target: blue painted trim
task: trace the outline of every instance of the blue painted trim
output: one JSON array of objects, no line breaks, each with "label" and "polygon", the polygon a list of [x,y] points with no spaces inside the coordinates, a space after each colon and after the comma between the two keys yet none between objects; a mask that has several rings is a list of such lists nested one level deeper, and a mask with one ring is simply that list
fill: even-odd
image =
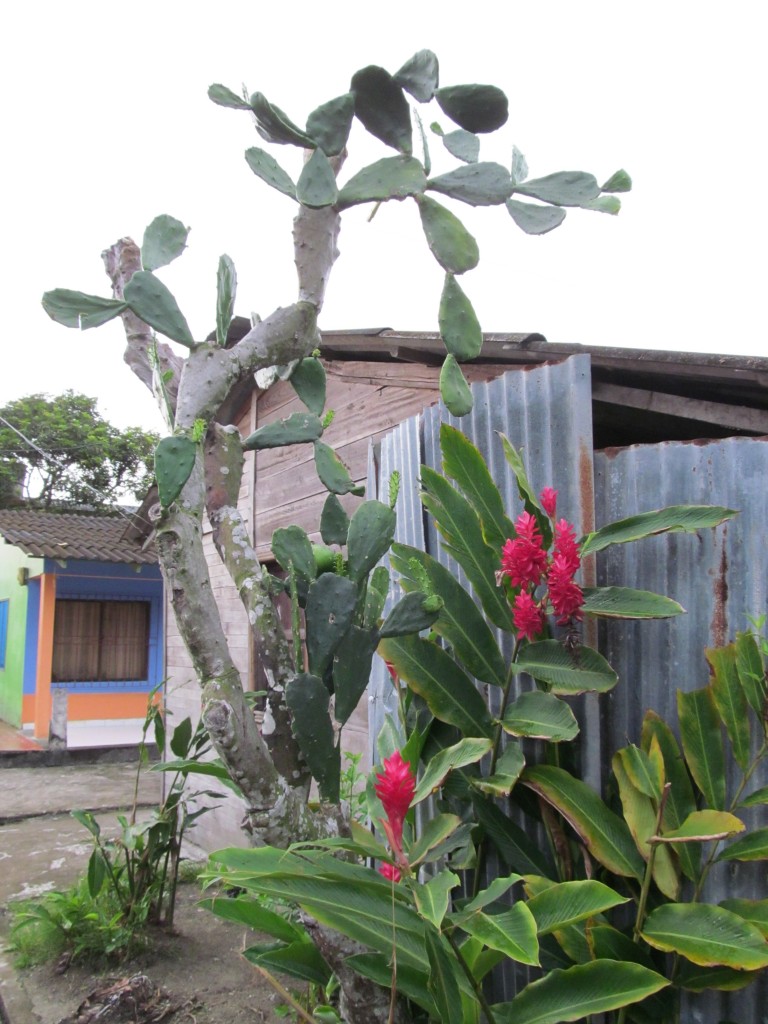
[{"label": "blue painted trim", "polygon": [[0,599],[0,669],[5,668],[7,640],[8,614],[9,612],[10,598]]},{"label": "blue painted trim", "polygon": [[113,681],[69,682],[52,682],[51,688],[65,690],[69,692],[84,693],[104,693],[149,692],[155,687],[149,680],[135,681],[117,682]]}]

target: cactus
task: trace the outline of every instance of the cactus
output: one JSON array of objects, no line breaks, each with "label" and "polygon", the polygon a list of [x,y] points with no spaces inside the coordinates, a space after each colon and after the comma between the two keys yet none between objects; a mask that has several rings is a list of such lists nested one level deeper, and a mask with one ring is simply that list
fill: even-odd
[{"label": "cactus", "polygon": [[479,251],[476,241],[454,214],[436,201],[427,196],[423,195],[416,198],[419,207],[423,229],[429,248],[443,269],[450,273],[461,274],[474,268],[479,260]]},{"label": "cactus", "polygon": [[437,595],[426,595],[418,591],[414,591],[405,595],[392,610],[380,628],[380,634],[382,638],[394,637],[406,635],[431,627],[438,617],[443,606],[443,600]]},{"label": "cactus", "polygon": [[314,141],[289,119],[285,113],[277,107],[270,103],[262,93],[256,92],[250,98],[250,106],[256,118],[258,131],[262,138],[271,143],[296,145],[303,149],[307,148],[314,149],[316,145]]},{"label": "cactus", "polygon": [[323,412],[326,399],[326,374],[323,365],[319,359],[314,356],[309,356],[299,361],[291,373],[290,381],[297,395],[310,412],[318,416]]},{"label": "cactus", "polygon": [[299,579],[304,581],[306,587],[316,578],[316,564],[312,546],[306,533],[302,528],[296,525],[285,528],[280,528],[274,531],[272,538],[272,550],[275,557],[284,570],[288,571],[292,565]]},{"label": "cactus", "polygon": [[116,317],[127,309],[127,303],[118,299],[104,298],[68,289],[55,289],[44,293],[42,301],[43,308],[52,320],[64,326],[83,330],[100,326]]},{"label": "cactus", "polygon": [[501,205],[511,196],[514,184],[510,174],[504,166],[494,162],[468,163],[447,173],[431,179],[427,182],[427,188],[476,207],[480,206]]},{"label": "cactus", "polygon": [[369,132],[387,145],[407,155],[412,154],[412,136],[410,110],[401,87],[384,68],[372,65],[354,73],[351,84],[355,105],[355,115]]},{"label": "cactus", "polygon": [[195,341],[186,320],[180,310],[174,297],[168,288],[151,271],[137,271],[125,286],[124,298],[134,313],[142,320],[160,333],[190,348],[195,347]]},{"label": "cactus", "polygon": [[439,70],[438,59],[432,51],[424,49],[418,52],[405,63],[394,76],[395,82],[408,92],[420,103],[429,102],[433,97],[439,83]]},{"label": "cactus", "polygon": [[322,677],[330,666],[334,653],[351,624],[359,595],[357,587],[350,578],[329,573],[323,573],[310,585],[306,606],[307,653],[310,672]]},{"label": "cactus", "polygon": [[479,355],[482,347],[483,340],[481,327],[471,303],[452,274],[446,274],[439,310],[439,331],[447,350],[459,360],[473,359]]},{"label": "cactus", "polygon": [[182,253],[190,230],[174,217],[164,214],[155,218],[145,230],[141,248],[141,259],[144,270],[152,271],[170,263]]},{"label": "cactus", "polygon": [[442,399],[451,414],[458,417],[468,414],[473,406],[473,401],[471,391],[456,359],[453,355],[449,354],[444,361],[439,380],[440,391]]},{"label": "cactus", "polygon": [[160,502],[163,508],[168,508],[179,495],[190,476],[195,463],[197,447],[193,441],[186,437],[178,435],[161,439],[155,450],[155,472]]},{"label": "cactus", "polygon": [[341,210],[361,203],[394,199],[398,200],[409,196],[423,193],[428,182],[421,163],[413,157],[400,155],[381,159],[363,168],[349,179],[339,193],[337,207]]},{"label": "cactus", "polygon": [[327,156],[322,149],[317,148],[304,165],[296,186],[296,197],[302,205],[312,208],[320,208],[333,205],[336,201],[338,193],[334,171]]},{"label": "cactus", "polygon": [[272,187],[295,200],[296,196],[296,186],[290,177],[270,154],[257,147],[252,147],[245,151],[246,161],[253,172],[261,179]]},{"label": "cactus", "polygon": [[349,526],[349,519],[336,494],[330,493],[325,501],[320,520],[320,532],[324,543],[331,544],[346,545]]},{"label": "cactus", "polygon": [[[480,140],[475,134],[459,129],[446,134],[441,129],[436,133],[441,135],[445,147],[453,156],[467,164],[472,164],[477,162],[479,156]],[[432,125],[433,130],[438,129],[439,125]]]},{"label": "cactus", "polygon": [[396,521],[395,512],[387,505],[379,501],[371,500],[360,505],[351,518],[347,539],[349,572],[352,579],[358,581],[368,574],[389,548],[393,540]]},{"label": "cactus", "polygon": [[321,105],[308,116],[307,123],[307,134],[311,136],[328,157],[338,155],[345,148],[349,134],[354,113],[354,97],[352,93],[347,93]]},{"label": "cactus", "polygon": [[334,656],[333,675],[335,699],[334,716],[339,724],[343,725],[353,712],[366,688],[370,677],[372,660],[379,641],[378,629],[365,629],[353,624],[338,647]]},{"label": "cactus", "polygon": [[334,732],[328,711],[329,703],[329,693],[321,679],[314,675],[303,673],[290,680],[286,688],[286,701],[292,713],[292,728],[313,777],[317,780],[321,796],[329,802],[337,803],[339,799],[340,753],[334,742]]},{"label": "cactus", "polygon": [[216,334],[217,344],[221,347],[226,347],[228,331],[234,314],[234,309],[237,287],[237,277],[234,264],[230,257],[225,254],[220,257],[217,272]]},{"label": "cactus", "polygon": [[315,441],[322,435],[323,429],[322,423],[316,415],[298,412],[280,420],[264,425],[247,437],[243,443],[243,448],[247,450],[258,450],[283,446],[292,444],[307,443]]},{"label": "cactus", "polygon": [[365,488],[361,485],[357,485],[350,475],[348,470],[334,450],[322,442],[316,441],[314,445],[316,470],[321,481],[328,490],[335,494],[343,494],[350,493],[358,495],[364,494]]},{"label": "cactus", "polygon": [[443,112],[462,128],[473,133],[490,133],[504,125],[508,118],[508,103],[506,95],[496,86],[471,84],[441,88],[436,91],[435,97]]}]

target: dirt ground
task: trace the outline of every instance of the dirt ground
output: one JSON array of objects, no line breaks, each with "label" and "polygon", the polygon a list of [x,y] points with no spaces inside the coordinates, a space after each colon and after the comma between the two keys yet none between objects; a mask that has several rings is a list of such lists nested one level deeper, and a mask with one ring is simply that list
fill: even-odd
[{"label": "dirt ground", "polygon": [[[200,890],[193,883],[181,887],[177,915],[178,935],[172,937],[159,933],[153,937],[153,950],[104,972],[96,973],[75,964],[59,975],[55,963],[18,971],[17,978],[28,1003],[29,1021],[41,1024],[58,1024],[63,1020],[78,1020],[75,1012],[91,993],[104,988],[106,984],[144,974],[168,996],[153,1000],[162,1016],[139,1015],[141,1023],[159,1019],[178,1024],[256,1024],[285,1021],[285,1013],[275,1012],[282,1000],[239,953],[250,933],[196,906]],[[12,1024],[17,1024],[13,1003],[6,1004]],[[27,1024],[20,1016],[18,1024]],[[92,1002],[103,1002],[102,996]]]}]

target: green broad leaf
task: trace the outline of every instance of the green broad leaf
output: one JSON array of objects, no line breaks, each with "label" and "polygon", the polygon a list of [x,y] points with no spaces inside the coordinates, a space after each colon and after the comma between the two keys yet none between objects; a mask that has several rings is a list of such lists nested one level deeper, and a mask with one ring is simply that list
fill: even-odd
[{"label": "green broad leaf", "polygon": [[327,497],[321,514],[320,527],[321,536],[325,544],[346,545],[349,525],[349,519],[339,499],[335,494],[331,493]]},{"label": "green broad leaf", "polygon": [[579,731],[578,723],[569,706],[553,694],[540,691],[530,691],[522,694],[507,707],[501,722],[504,731],[514,736],[542,739],[557,742],[567,741],[575,738]]},{"label": "green broad leaf", "polygon": [[230,257],[225,254],[219,258],[217,274],[216,340],[220,348],[226,345],[229,328],[233,317],[237,286],[237,278],[235,266]]},{"label": "green broad leaf", "polygon": [[506,123],[508,116],[508,101],[506,95],[497,87],[490,85],[469,84],[440,88],[436,90],[435,97],[440,107],[447,116],[466,131],[473,133],[491,133]]},{"label": "green broad leaf", "polygon": [[[662,754],[666,781],[671,783],[664,809],[662,822],[664,831],[675,829],[680,826],[690,813],[696,810],[696,803],[690,777],[676,739],[669,726],[654,711],[648,711],[644,717],[642,728],[642,748],[652,756],[654,743],[658,745]],[[683,873],[693,882],[699,878],[700,847],[683,844],[676,849]]]},{"label": "green broad leaf", "polygon": [[594,958],[640,963],[648,967],[652,967],[653,962],[646,949],[633,941],[630,936],[607,924],[594,922],[588,925],[587,930],[590,945],[594,952]]},{"label": "green broad leaf", "polygon": [[582,609],[585,614],[598,617],[635,619],[668,618],[684,613],[685,609],[677,602],[665,596],[651,592],[624,587],[610,587],[583,588],[585,601]]},{"label": "green broad leaf", "polygon": [[581,552],[582,556],[600,551],[612,544],[625,543],[666,532],[693,532],[714,527],[737,514],[735,510],[717,506],[694,506],[679,505],[643,513],[609,524],[601,529],[587,535],[581,541]]},{"label": "green broad leaf", "polygon": [[514,192],[558,206],[577,207],[598,197],[600,189],[593,175],[582,172],[558,172],[538,179],[530,179],[516,186]]},{"label": "green broad leaf", "polygon": [[329,713],[329,693],[321,678],[311,674],[303,673],[290,680],[286,688],[286,701],[291,711],[293,732],[313,777],[317,781],[321,796],[332,803],[338,803],[340,779],[340,752],[335,743],[334,732]]},{"label": "green broad leaf", "polygon": [[405,595],[392,610],[380,628],[380,634],[382,638],[400,636],[419,632],[432,626],[442,609],[442,597],[429,597],[418,591],[414,591]]},{"label": "green broad leaf", "polygon": [[[657,809],[650,798],[634,786],[625,768],[624,751],[618,751],[612,759],[612,768],[618,784],[624,819],[629,828],[638,850],[645,861],[649,862],[651,851],[651,839],[655,836],[658,817]],[[679,872],[671,852],[668,848],[662,846],[656,850],[653,865],[653,879],[661,892],[669,899],[676,900],[679,895],[680,883]]]},{"label": "green broad leaf", "polygon": [[399,676],[409,684],[410,688],[423,697],[435,717],[457,727],[468,737],[493,737],[493,723],[485,702],[469,678],[447,653],[433,643],[414,636],[385,639],[379,644],[379,652],[383,658],[393,664]]},{"label": "green broad leaf", "polygon": [[768,696],[768,683],[762,657],[755,636],[750,633],[737,633],[736,647],[737,651],[737,668],[740,681],[748,702],[760,720],[764,713]]},{"label": "green broad leaf", "polygon": [[312,582],[308,591],[305,614],[306,618],[306,639],[307,655],[310,672],[322,677],[331,664],[332,657],[351,624],[359,594],[356,585],[351,579],[325,572]]},{"label": "green broad leaf", "polygon": [[418,160],[410,156],[401,155],[382,159],[361,169],[340,189],[337,206],[340,210],[366,202],[380,202],[392,199],[401,200],[409,196],[417,196],[424,192],[427,181],[422,165]]},{"label": "green broad leaf", "polygon": [[333,449],[322,441],[314,441],[314,447],[315,465],[318,476],[325,487],[334,494],[341,495],[348,493],[362,495],[365,489],[363,485],[358,485],[351,477],[347,468]]},{"label": "green broad leaf", "polygon": [[99,823],[92,812],[80,810],[71,810],[71,816],[90,832],[95,838],[99,837],[101,830]]},{"label": "green broad leaf", "polygon": [[426,947],[430,967],[427,987],[434,1001],[439,1020],[449,1024],[463,1024],[463,1017],[460,990],[456,974],[459,969],[455,956],[448,950],[446,941],[441,935],[430,928],[426,928]]},{"label": "green broad leaf", "polygon": [[454,416],[461,417],[471,412],[473,405],[473,397],[467,382],[455,357],[450,353],[446,356],[441,371],[439,381],[441,398],[449,412]]},{"label": "green broad leaf", "polygon": [[719,905],[754,925],[762,934],[768,940],[768,899],[756,900],[751,900],[734,898],[721,901]]},{"label": "green broad leaf", "polygon": [[631,744],[618,752],[621,757],[623,767],[632,785],[642,793],[658,802],[661,800],[664,783],[663,768],[663,759],[660,764],[641,748]]},{"label": "green broad leaf", "polygon": [[613,960],[596,960],[589,963],[551,972],[542,979],[528,985],[511,1002],[493,1005],[492,1009],[497,1024],[555,1024],[580,1020],[593,1014],[605,1013],[647,998],[668,985],[667,978],[639,964],[617,962]]},{"label": "green broad leaf", "polygon": [[446,274],[445,281],[440,303],[438,318],[440,333],[446,349],[460,361],[475,358],[481,353],[483,338],[481,327],[471,303],[452,274]]},{"label": "green broad leaf", "polygon": [[170,263],[179,256],[185,250],[189,229],[178,220],[164,213],[155,218],[145,230],[141,248],[141,257],[143,269],[147,271],[153,271]]},{"label": "green broad leaf", "polygon": [[737,662],[737,651],[735,643],[724,647],[705,650],[705,655],[713,673],[713,677],[710,684],[712,694],[717,711],[730,739],[734,758],[743,772],[747,771],[751,759],[750,752],[750,724],[747,700],[739,678]]},{"label": "green broad leaf", "polygon": [[679,828],[667,832],[656,838],[664,842],[697,842],[722,839],[743,831],[746,827],[741,820],[728,812],[722,811],[703,810],[691,812]]},{"label": "green broad leaf", "polygon": [[88,862],[86,877],[89,895],[93,900],[97,897],[101,891],[107,876],[107,868],[102,851],[97,847],[92,852]]},{"label": "green broad leaf", "polygon": [[463,901],[459,900],[460,909],[451,914],[451,923],[461,926],[463,922],[467,917],[489,905],[498,902],[508,891],[514,885],[522,880],[523,876],[516,874],[512,874],[504,877],[494,879],[486,889],[479,892],[477,896],[462,905]]},{"label": "green broad leaf", "polygon": [[421,218],[422,227],[430,250],[439,264],[449,273],[459,275],[476,267],[479,260],[479,249],[474,238],[454,214],[435,200],[425,195],[415,196]]},{"label": "green broad leaf", "polygon": [[768,786],[764,786],[750,794],[741,800],[737,806],[742,807],[760,806],[768,803]]},{"label": "green broad leaf", "polygon": [[296,573],[308,584],[316,577],[316,565],[312,546],[308,536],[302,528],[296,525],[287,527],[275,530],[272,537],[271,545],[274,556],[283,569],[288,572],[292,564]]},{"label": "green broad leaf", "polygon": [[179,758],[184,758],[188,756],[189,752],[190,743],[192,739],[192,725],[191,718],[188,716],[174,728],[170,741],[170,750]]},{"label": "green broad leaf", "polygon": [[505,203],[508,212],[513,220],[521,230],[530,235],[540,235],[548,233],[561,225],[566,216],[566,210],[560,207],[545,206],[509,199]]},{"label": "green broad leaf", "polygon": [[197,445],[187,437],[177,435],[161,439],[155,450],[154,461],[155,474],[157,481],[160,502],[163,508],[168,508],[179,495],[190,476],[194,467],[197,453]]},{"label": "green broad leaf", "polygon": [[249,102],[225,86],[220,84],[212,84],[208,89],[207,95],[211,101],[220,106],[251,111],[251,106]]},{"label": "green broad leaf", "polygon": [[394,75],[395,82],[408,92],[420,103],[429,102],[433,97],[439,81],[439,66],[437,57],[431,50],[423,49],[414,54]]},{"label": "green broad leaf", "polygon": [[290,382],[297,395],[310,412],[318,416],[322,415],[326,400],[326,377],[325,368],[318,357],[310,356],[299,361],[291,373]]},{"label": "green broad leaf", "polygon": [[253,173],[278,191],[296,200],[296,186],[291,178],[270,154],[257,147],[250,147],[245,153],[246,160]]},{"label": "green broad leaf", "polygon": [[490,776],[471,780],[473,786],[480,791],[496,797],[507,796],[516,784],[525,765],[525,759],[520,745],[516,743],[508,743],[496,764],[494,774]]},{"label": "green broad leaf", "polygon": [[735,841],[720,853],[716,859],[720,861],[736,860],[741,861],[755,861],[768,859],[768,828],[761,828],[753,831],[742,838]]},{"label": "green broad leaf", "polygon": [[365,851],[365,855],[373,858],[377,860],[384,860],[389,855],[383,844],[378,842],[370,831],[354,819],[350,819],[350,828],[352,839],[356,846],[360,849]]},{"label": "green broad leaf", "polygon": [[331,971],[318,949],[312,941],[305,939],[290,944],[281,948],[264,951],[256,947],[250,947],[243,950],[242,955],[247,961],[272,971],[276,971],[295,978],[323,986],[327,984],[331,977]]},{"label": "green broad leaf", "polygon": [[422,916],[439,930],[443,920],[448,910],[451,890],[460,884],[460,877],[451,871],[443,870],[433,877],[425,884],[414,883],[412,889],[417,909]]},{"label": "green broad leaf", "polygon": [[[437,1009],[427,988],[428,976],[427,970],[418,970],[404,966],[398,961],[397,972],[397,990],[426,1011],[432,1019],[439,1019]],[[368,978],[384,988],[391,988],[392,976],[391,956],[375,953],[363,953],[345,957],[345,963],[362,976]]]},{"label": "green broad leaf", "polygon": [[759,929],[735,914],[721,907],[703,904],[667,904],[654,909],[646,919],[642,932],[643,939],[656,949],[676,953],[701,966],[726,966],[738,970],[757,970],[768,965],[768,946]]},{"label": "green broad leaf", "polygon": [[128,303],[117,299],[104,298],[66,289],[56,289],[43,294],[42,303],[44,310],[52,320],[66,327],[84,330],[100,326],[115,318],[128,308]]},{"label": "green broad leaf", "polygon": [[388,594],[389,586],[389,572],[385,566],[377,566],[369,578],[366,592],[364,614],[364,621],[367,628],[376,628],[381,618]]},{"label": "green broad leaf", "polygon": [[333,205],[338,197],[338,191],[334,172],[329,160],[322,149],[317,147],[304,165],[296,185],[296,198],[301,204],[310,208],[321,208]]},{"label": "green broad leaf", "polygon": [[644,872],[644,863],[635,846],[628,827],[624,821],[608,808],[591,788],[562,769],[548,765],[528,766],[520,777],[522,782],[541,796],[565,818],[582,840],[593,857],[616,874],[641,880]]},{"label": "green broad leaf", "polygon": [[233,792],[242,796],[240,788],[231,778],[228,771],[219,759],[208,761],[201,761],[193,759],[179,759],[171,761],[156,763],[150,767],[150,771],[181,773],[185,775],[198,775],[216,778],[225,786]]},{"label": "green broad leaf", "polygon": [[443,470],[446,475],[455,481],[472,504],[480,519],[484,538],[490,546],[501,551],[507,539],[515,535],[514,525],[506,514],[502,497],[478,448],[462,432],[444,422],[440,428],[440,442]]},{"label": "green broad leaf", "polygon": [[471,164],[477,162],[479,155],[480,141],[476,134],[459,129],[441,136],[445,147],[453,156],[467,164]]},{"label": "green broad leaf", "polygon": [[[701,967],[683,960],[676,975],[675,982],[676,987],[698,993],[713,989],[721,991],[736,991],[749,985],[759,976],[759,972],[745,971],[739,971],[725,967]],[[719,1024],[730,1024],[726,1020]]]},{"label": "green broad leaf", "polygon": [[628,902],[628,898],[622,896],[601,882],[592,880],[564,882],[552,885],[529,899],[527,905],[534,918],[538,935],[542,936],[559,930],[567,926],[601,914],[614,907]]},{"label": "green broad leaf", "polygon": [[412,135],[410,110],[402,88],[384,68],[372,65],[354,73],[351,82],[351,91],[354,95],[355,115],[368,132],[389,146],[407,155],[412,154]]},{"label": "green broad leaf", "polygon": [[350,520],[347,541],[349,574],[353,580],[358,581],[366,577],[388,550],[392,542],[396,525],[396,514],[388,505],[376,500],[369,500],[360,504]]},{"label": "green broad leaf", "polygon": [[306,932],[299,926],[295,925],[285,916],[269,909],[259,902],[248,896],[240,896],[235,898],[215,896],[200,901],[200,905],[222,919],[235,922],[255,931],[262,932],[287,943],[301,941]]},{"label": "green broad leaf", "polygon": [[354,114],[354,95],[348,92],[321,105],[310,114],[307,120],[307,133],[329,157],[336,156],[341,153],[346,146]]},{"label": "green broad leaf", "polygon": [[419,592],[421,588],[421,574],[414,566],[419,567],[426,575],[433,593],[442,596],[443,606],[432,626],[433,630],[450,642],[454,654],[476,679],[503,687],[506,679],[506,665],[492,632],[473,599],[448,569],[429,555],[415,548],[394,543],[391,553],[391,566],[401,575],[401,584],[406,591]]},{"label": "green broad leaf", "polygon": [[512,470],[515,478],[519,495],[524,504],[525,511],[535,517],[545,548],[549,548],[552,538],[552,528],[548,517],[542,509],[535,492],[528,479],[521,453],[517,451],[504,434],[499,433],[506,461]]},{"label": "green broad leaf", "polygon": [[333,675],[335,696],[334,715],[339,724],[345,724],[354,711],[364,693],[369,681],[373,656],[379,641],[379,635],[376,629],[365,629],[352,624],[333,655]]},{"label": "green broad leaf", "polygon": [[521,650],[517,660],[512,667],[516,673],[524,672],[549,686],[552,693],[559,695],[573,695],[586,692],[608,692],[617,684],[618,677],[607,661],[594,649],[585,646],[579,647],[577,658],[557,640],[545,640],[525,645]]},{"label": "green broad leaf", "polygon": [[681,741],[687,764],[693,778],[710,808],[720,810],[726,809],[726,788],[724,747],[720,723],[711,689],[706,687],[689,693],[677,692],[677,703]]},{"label": "green broad leaf", "polygon": [[297,444],[314,442],[323,434],[323,428],[321,420],[312,413],[296,412],[285,418],[262,426],[244,440],[243,445],[244,450],[259,450]]},{"label": "green broad leaf", "polygon": [[522,874],[549,874],[552,870],[543,852],[529,837],[526,832],[505,815],[494,802],[476,793],[471,799],[476,819],[508,868]]},{"label": "green broad leaf", "polygon": [[513,146],[512,152],[511,171],[511,176],[516,185],[527,178],[529,171],[527,162],[525,157],[517,146]]},{"label": "green broad leaf", "polygon": [[155,275],[148,271],[137,271],[124,288],[125,300],[136,315],[156,331],[190,348],[196,345],[188,325],[171,292]]},{"label": "green broad leaf", "polygon": [[535,966],[539,966],[539,951],[536,924],[533,914],[525,902],[519,900],[510,909],[498,914],[489,915],[479,910],[462,921],[462,929],[488,946],[501,952],[516,962]]},{"label": "green broad leaf", "polygon": [[631,191],[632,186],[631,178],[627,172],[622,169],[620,169],[611,176],[600,188],[601,192],[614,193],[619,193]]},{"label": "green broad leaf", "polygon": [[512,613],[501,589],[496,586],[495,573],[500,566],[501,551],[490,546],[485,541],[478,516],[469,501],[460,494],[443,476],[426,466],[421,466],[422,502],[433,517],[444,540],[444,547],[461,565],[480,602],[485,613],[492,623],[503,630],[510,631]]},{"label": "green broad leaf", "polygon": [[303,149],[311,149],[315,147],[316,142],[304,132],[278,107],[270,103],[262,93],[256,92],[250,98],[250,105],[256,118],[257,128],[258,133],[268,142],[276,144],[288,144],[297,146]]},{"label": "green broad leaf", "polygon": [[494,162],[476,162],[456,168],[452,171],[427,180],[427,188],[475,207],[501,205],[512,195],[513,182],[509,172],[504,166]]},{"label": "green broad leaf", "polygon": [[492,744],[490,739],[464,739],[453,745],[442,750],[430,759],[416,788],[412,802],[414,806],[438,790],[444,781],[449,772],[477,762],[490,752]]},{"label": "green broad leaf", "polygon": [[413,844],[408,852],[410,865],[414,868],[423,861],[434,860],[428,855],[451,837],[462,824],[461,819],[455,814],[440,813],[429,819],[423,828],[418,838]]}]

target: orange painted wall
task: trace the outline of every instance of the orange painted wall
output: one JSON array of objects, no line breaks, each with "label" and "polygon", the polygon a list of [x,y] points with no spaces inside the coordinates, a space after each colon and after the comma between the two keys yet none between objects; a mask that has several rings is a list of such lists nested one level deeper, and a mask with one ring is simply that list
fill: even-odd
[{"label": "orange painted wall", "polygon": [[[146,713],[148,694],[140,692],[112,694],[108,693],[68,694],[68,720],[73,721],[121,719],[143,719]],[[23,721],[26,723],[34,721],[35,709],[35,695],[24,695],[23,712]]]}]

